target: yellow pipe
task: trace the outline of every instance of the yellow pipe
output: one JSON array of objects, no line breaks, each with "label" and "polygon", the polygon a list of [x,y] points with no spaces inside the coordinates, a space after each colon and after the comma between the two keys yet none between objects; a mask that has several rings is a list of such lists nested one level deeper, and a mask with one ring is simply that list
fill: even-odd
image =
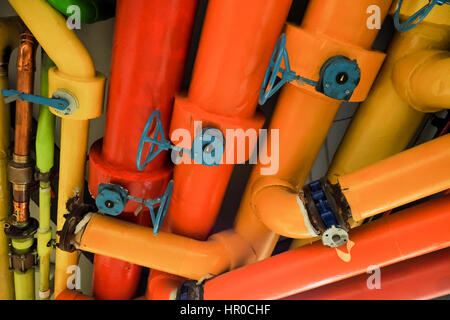
[{"label": "yellow pipe", "polygon": [[[9,241],[4,232],[4,224],[11,211],[11,199],[10,186],[7,177],[7,166],[10,154],[10,112],[9,105],[5,104],[3,99],[0,97],[0,300],[10,300],[14,299],[14,290],[12,273],[9,269],[9,261],[8,257],[9,247]],[[18,46],[20,33],[24,30],[17,17],[9,17],[7,18],[0,18],[0,91],[4,89],[8,89],[8,67],[11,51]]]},{"label": "yellow pipe", "polygon": [[[423,22],[415,28],[405,33],[396,33],[388,50],[388,55],[367,99],[360,106],[335,155],[327,175],[332,184],[338,182],[338,177],[352,172],[389,157],[404,150],[413,137],[424,118],[424,112],[431,112],[436,111],[435,107],[441,103],[441,108],[446,108],[448,87],[443,85],[448,77],[443,70],[436,69],[436,64],[444,63],[440,58],[438,63],[434,56],[423,64],[424,68],[420,71],[421,79],[414,75],[415,65],[408,62],[417,52],[433,50],[450,50],[450,13],[446,6],[436,6]],[[402,19],[409,17],[426,4],[427,0],[404,1],[401,12]],[[405,81],[409,81],[413,75],[415,80],[409,84],[414,91],[409,90],[413,95],[409,101],[418,101],[411,108],[406,94],[401,94],[405,86]],[[300,239],[293,241],[291,248],[296,248],[311,242]],[[351,227],[357,227],[362,223],[350,221]],[[391,12],[395,10],[398,3],[394,2]],[[419,85],[424,86],[417,91]],[[437,76],[440,82],[435,81]]]},{"label": "yellow pipe", "polygon": [[[400,152],[405,149],[417,130],[424,117],[424,113],[411,107],[397,92],[392,81],[394,68],[400,60],[412,54],[425,50],[450,50],[450,12],[446,6],[436,6],[425,20],[415,28],[405,33],[396,33],[388,51],[388,56],[367,100],[361,104],[333,160],[328,173],[328,177],[332,183],[336,183],[339,176],[352,172]],[[427,2],[423,0],[406,1],[401,12],[403,16],[409,16]],[[427,77],[421,80],[421,84],[427,87],[433,84],[434,76],[430,76],[428,67]],[[437,69],[432,72],[439,72]]]},{"label": "yellow pipe", "polygon": [[388,52],[388,57],[368,99],[361,104],[335,156],[328,173],[328,177],[332,183],[336,183],[339,176],[352,172],[400,152],[407,147],[423,119],[424,113],[410,107],[408,103],[399,96],[392,82],[392,73],[395,63],[409,54],[428,48],[446,49],[450,47],[450,28],[423,24],[405,33],[397,33]]},{"label": "yellow pipe", "polygon": [[441,137],[408,150],[372,165],[339,178],[339,182],[344,195],[350,207],[353,219],[360,222],[366,218],[389,210],[450,188],[450,134]]},{"label": "yellow pipe", "polygon": [[[84,180],[84,170],[85,166],[88,137],[88,121],[71,120],[63,119],[61,126],[61,139],[59,176],[57,230],[61,230],[65,220],[63,215],[67,213],[66,204],[67,200],[77,195],[82,198],[83,194]],[[72,265],[77,265],[78,253],[66,253],[58,248],[56,250],[55,279],[55,296],[67,288],[66,284],[68,275],[66,270]]]},{"label": "yellow pipe", "polygon": [[[94,64],[88,52],[72,30],[68,29],[64,18],[44,0],[8,0],[34,35],[50,58],[55,62],[56,67],[49,70],[49,96],[59,89],[63,89],[71,95],[77,106],[72,115],[63,115],[54,110],[50,110],[62,118],[60,170],[58,198],[58,218],[57,229],[61,231],[64,221],[63,216],[66,212],[66,203],[68,199],[77,196],[82,197],[88,133],[89,120],[102,115],[105,77],[95,71]],[[78,254],[63,252],[57,248],[56,253],[55,288],[55,296],[66,289],[67,278],[71,275],[66,272],[69,266],[77,264]]]},{"label": "yellow pipe", "polygon": [[200,280],[219,274],[239,266],[256,261],[250,245],[236,233],[227,231],[214,235],[206,241],[200,241],[170,233],[160,232],[156,238],[152,229],[98,214],[94,214],[83,232],[78,245],[81,250],[99,254],[106,254],[111,257],[191,279]]},{"label": "yellow pipe", "polygon": [[398,94],[415,109],[424,112],[437,112],[444,108],[450,110],[450,51],[434,50],[424,50],[407,56],[397,62],[394,67],[392,77],[393,84]]}]

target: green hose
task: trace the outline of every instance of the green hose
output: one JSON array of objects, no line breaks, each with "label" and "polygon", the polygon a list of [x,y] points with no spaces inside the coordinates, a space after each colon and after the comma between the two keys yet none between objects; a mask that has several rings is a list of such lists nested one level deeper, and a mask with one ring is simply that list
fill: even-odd
[{"label": "green hose", "polygon": [[[39,295],[40,299],[48,299],[50,295],[49,276],[50,278],[50,255],[52,248],[47,246],[52,238],[52,232],[50,224],[50,212],[51,190],[49,181],[40,181],[39,200],[39,227],[37,235],[38,243],[38,251],[40,267],[40,276]],[[55,117],[50,111],[48,106],[40,105],[40,109],[38,121],[36,144],[36,162],[38,170],[42,174],[49,174],[53,166],[54,150],[54,133]],[[42,58],[41,75],[41,89],[40,94],[45,97],[49,97],[48,78],[48,70],[55,65],[47,55],[43,52]]]},{"label": "green hose", "polygon": [[81,17],[80,18],[82,22],[90,23],[94,23],[100,21],[108,19],[115,16],[116,0],[47,0],[54,8],[66,16],[68,15],[68,8],[74,5],[80,8]]}]

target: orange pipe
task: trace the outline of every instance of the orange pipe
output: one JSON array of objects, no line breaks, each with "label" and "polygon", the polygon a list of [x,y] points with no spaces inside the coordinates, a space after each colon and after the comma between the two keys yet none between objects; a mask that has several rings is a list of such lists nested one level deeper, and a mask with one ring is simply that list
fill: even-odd
[{"label": "orange pipe", "polygon": [[285,298],[285,300],[428,300],[445,296],[450,294],[450,270],[448,263],[450,260],[450,249],[447,248],[385,267],[380,270],[381,279],[380,288],[375,288],[369,289],[368,284],[368,278],[372,275],[367,273],[332,284],[318,288]]},{"label": "orange pipe", "polygon": [[[300,27],[288,25],[286,32],[287,36],[286,46],[289,53],[292,70],[309,79],[318,80],[320,67],[328,58],[341,54],[353,59],[357,59],[361,72],[361,80],[352,97],[352,101],[364,100],[385,56],[381,53],[369,50],[379,30],[369,29],[366,26],[368,16],[366,12],[369,5],[378,5],[381,10],[381,20],[386,16],[392,1],[388,0],[371,1],[333,0],[327,2],[311,0],[302,23]],[[311,86],[303,86],[293,82],[286,85],[282,91],[269,129],[279,129],[279,171],[272,176],[287,183],[294,198],[302,187],[327,134],[341,102],[327,97],[317,92]],[[303,237],[309,233],[299,215],[298,211],[270,210],[257,211],[266,205],[255,204],[254,185],[258,184],[259,192],[265,186],[273,191],[277,189],[271,182],[261,175],[260,170],[265,167],[258,163],[254,169],[241,203],[235,225],[235,230],[253,244],[259,261],[271,255],[280,234],[288,236]],[[269,131],[267,150],[270,150],[272,136]],[[287,192],[285,187],[275,192]],[[295,201],[291,201],[291,208],[295,208]],[[270,190],[264,193],[266,197]],[[276,202],[278,197],[274,196]]]},{"label": "orange pipe", "polygon": [[181,277],[170,274],[165,273],[157,270],[151,270],[151,275],[148,280],[146,295],[145,299],[152,300],[174,300],[176,297],[177,291],[181,283],[185,281],[185,279]]},{"label": "orange pipe", "polygon": [[[194,127],[194,121],[202,121],[203,127],[214,127],[220,129],[225,137],[226,129],[241,128],[245,130],[249,128],[258,129],[263,125],[264,120],[261,114],[255,114],[259,90],[262,81],[274,47],[287,16],[292,0],[227,0],[229,1],[213,0],[209,3],[193,74],[188,98],[176,98],[171,126],[171,130],[182,128],[188,129],[194,138],[198,133],[198,129]],[[178,164],[174,171],[174,189],[166,220],[168,229],[175,233],[189,236],[198,239],[205,239],[213,227],[234,166],[229,164],[212,167],[195,164]]]},{"label": "orange pipe", "polygon": [[450,185],[450,134],[441,137],[408,150],[367,167],[339,178],[339,182],[344,195],[350,207],[353,220],[360,221],[366,218],[389,210],[439,192],[448,189]]},{"label": "orange pipe", "polygon": [[204,289],[204,298],[209,300],[222,299],[279,299],[358,275],[366,272],[368,267],[372,265],[383,267],[408,259],[445,248],[450,245],[450,236],[448,230],[448,226],[450,222],[450,196],[445,196],[411,208],[387,217],[362,226],[349,234],[354,246],[346,250],[328,248],[319,243],[289,251],[230,272],[215,278],[206,282]]},{"label": "orange pipe", "polygon": [[97,214],[92,217],[81,236],[78,246],[80,250],[106,255],[110,257],[191,279],[198,280],[220,274],[235,267],[254,261],[254,256],[250,246],[239,235],[227,231],[214,235],[207,241],[199,241],[170,233],[160,232],[156,238],[153,233],[153,229]]}]

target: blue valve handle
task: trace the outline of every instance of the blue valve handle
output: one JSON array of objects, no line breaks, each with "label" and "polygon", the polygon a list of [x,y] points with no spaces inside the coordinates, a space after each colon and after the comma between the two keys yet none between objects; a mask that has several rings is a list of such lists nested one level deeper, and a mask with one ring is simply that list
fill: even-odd
[{"label": "blue valve handle", "polygon": [[[148,120],[144,128],[140,141],[138,149],[136,162],[138,170],[140,171],[144,170],[146,166],[162,152],[162,151],[172,149],[178,151],[189,151],[176,146],[166,139],[161,119],[161,114],[159,110],[155,110],[151,115]],[[142,159],[145,143],[151,143],[151,145],[145,160],[142,165]],[[151,137],[148,136],[150,128],[156,119],[156,122],[153,136]],[[156,146],[159,147],[155,150]],[[159,135],[161,137],[158,139]]]},{"label": "blue valve handle", "polygon": [[[161,114],[159,110],[155,110],[149,118],[144,128],[140,141],[138,149],[136,161],[137,169],[140,171],[144,170],[146,166],[162,152],[162,151],[172,149],[178,152],[186,153],[198,163],[208,166],[218,166],[220,163],[207,163],[200,154],[193,152],[194,148],[191,150],[176,146],[166,139],[163,126],[161,120]],[[208,129],[214,129],[212,128],[205,128],[202,133],[195,138],[193,144],[195,145],[199,140],[202,147],[209,143],[213,143],[216,138],[208,134]],[[151,144],[144,162],[143,164],[142,161],[143,153],[146,142]],[[156,120],[154,132],[152,137],[148,136],[150,129]],[[223,154],[223,148],[215,151],[220,159]]]},{"label": "blue valve handle", "polygon": [[396,29],[400,32],[404,32],[408,31],[412,29],[424,20],[435,6],[438,5],[450,4],[450,0],[429,0],[429,3],[422,8],[410,17],[403,23],[400,22],[400,13],[403,2],[403,0],[399,0],[398,6],[395,12],[394,17],[394,22]]},{"label": "blue valve handle", "polygon": [[66,110],[69,106],[69,102],[64,99],[48,98],[36,95],[32,95],[15,90],[2,90],[1,92],[3,96],[7,97],[5,100],[6,104],[16,100],[21,100],[42,105],[45,105],[58,110],[62,111]]},{"label": "blue valve handle", "polygon": [[[133,200],[144,205],[149,209],[153,226],[155,236],[158,234],[164,221],[170,202],[173,190],[173,181],[171,180],[168,184],[163,195],[155,199],[143,199],[129,195],[127,190],[121,186],[116,184],[100,184],[98,188],[98,194],[95,201],[99,211],[109,215],[116,216],[123,212],[128,201]],[[156,214],[155,213],[155,208],[158,207]]]},{"label": "blue valve handle", "polygon": [[[271,97],[287,83],[296,80],[300,80],[315,87],[318,85],[318,82],[304,78],[298,75],[290,69],[289,56],[286,47],[286,34],[283,33],[277,43],[273,53],[261,87],[259,98],[259,104],[264,105],[270,97]],[[280,72],[281,74],[281,78],[278,83],[274,84]],[[285,69],[281,68],[281,64],[284,59]]]},{"label": "blue valve handle", "polygon": [[[170,202],[173,190],[173,179],[168,184],[164,193],[162,196],[155,199],[148,199],[144,200],[136,197],[128,196],[129,199],[142,203],[149,209],[153,226],[153,232],[155,236],[159,233],[165,219]],[[159,205],[156,215],[155,214],[155,207]]]}]

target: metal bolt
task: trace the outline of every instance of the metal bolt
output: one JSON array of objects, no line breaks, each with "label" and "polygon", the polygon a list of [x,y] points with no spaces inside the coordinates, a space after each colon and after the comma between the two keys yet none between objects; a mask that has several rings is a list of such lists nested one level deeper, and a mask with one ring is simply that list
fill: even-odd
[{"label": "metal bolt", "polygon": [[107,208],[112,208],[114,207],[114,203],[110,200],[106,200],[108,201],[104,201],[106,202],[104,203]]}]

